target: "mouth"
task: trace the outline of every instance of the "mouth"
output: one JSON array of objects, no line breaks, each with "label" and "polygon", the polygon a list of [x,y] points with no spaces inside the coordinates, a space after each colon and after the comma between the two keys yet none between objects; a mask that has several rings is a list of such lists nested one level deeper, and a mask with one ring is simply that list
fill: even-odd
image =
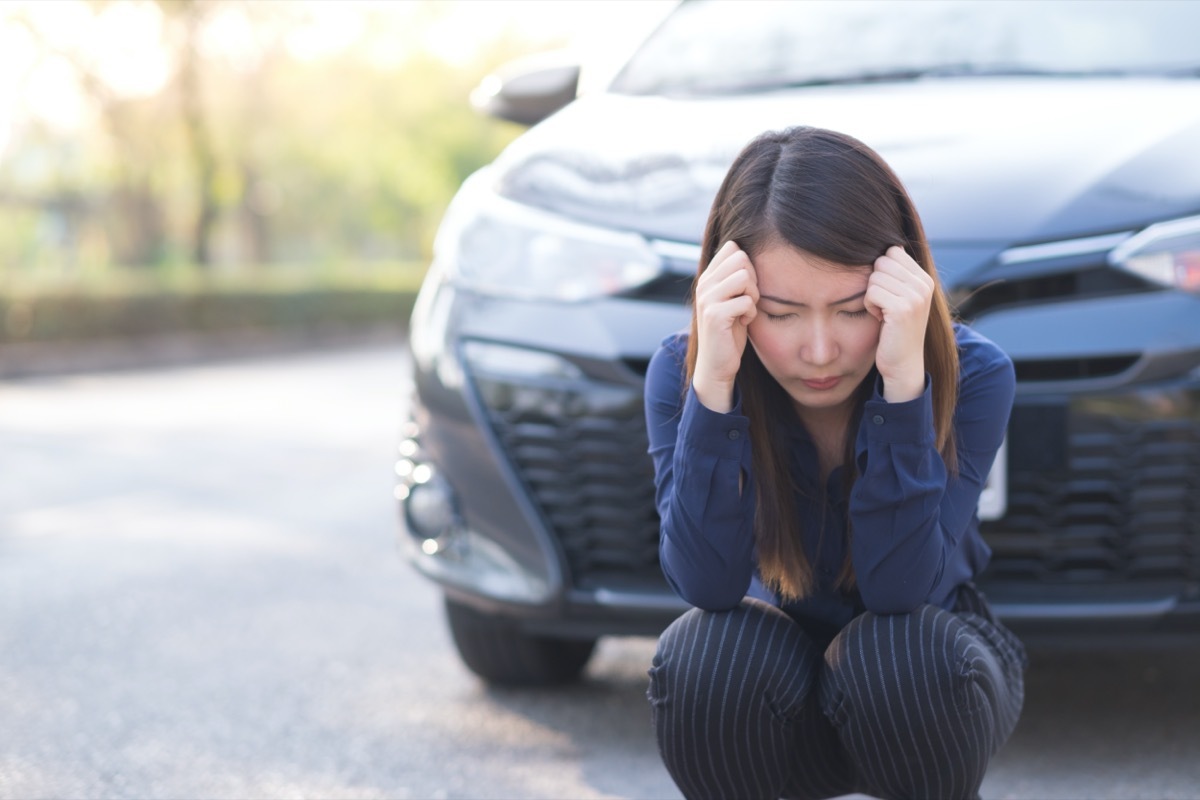
[{"label": "mouth", "polygon": [[839,384],[842,380],[840,376],[836,376],[817,380],[803,380],[804,385],[811,389],[819,391],[825,391],[833,388]]}]

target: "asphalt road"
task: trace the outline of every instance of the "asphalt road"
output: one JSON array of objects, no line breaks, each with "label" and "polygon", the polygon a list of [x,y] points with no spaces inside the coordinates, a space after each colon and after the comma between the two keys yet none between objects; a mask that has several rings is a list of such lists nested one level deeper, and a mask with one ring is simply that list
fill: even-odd
[{"label": "asphalt road", "polygon": [[[391,469],[406,380],[400,347],[378,347],[203,366],[0,382],[0,798],[335,798],[677,798],[657,758],[643,695],[652,642],[641,639],[605,640],[581,684],[549,692],[489,691],[459,664],[443,627],[438,594],[396,558]],[[1196,649],[1034,653],[1023,720],[983,784],[985,798],[1200,798],[1200,651]]]}]

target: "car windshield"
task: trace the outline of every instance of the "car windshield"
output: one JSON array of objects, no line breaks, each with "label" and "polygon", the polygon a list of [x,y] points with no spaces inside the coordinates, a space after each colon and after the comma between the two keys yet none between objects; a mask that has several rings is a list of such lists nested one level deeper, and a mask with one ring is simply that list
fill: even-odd
[{"label": "car windshield", "polygon": [[978,75],[1116,75],[1157,73],[1196,75],[1200,69],[1200,3],[1189,2],[1045,0],[1036,3],[1007,0],[932,0],[900,3],[895,0],[786,1],[685,0],[644,43],[613,82],[612,91],[629,94],[712,94],[768,90],[796,86]]}]

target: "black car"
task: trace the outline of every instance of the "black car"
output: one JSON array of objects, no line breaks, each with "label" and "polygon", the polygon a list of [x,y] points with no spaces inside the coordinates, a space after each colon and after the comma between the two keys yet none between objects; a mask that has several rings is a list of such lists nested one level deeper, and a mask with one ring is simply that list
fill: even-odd
[{"label": "black car", "polygon": [[559,65],[508,77],[479,99],[493,114],[535,124],[495,161],[467,180],[447,211],[410,327],[415,391],[397,466],[403,545],[418,570],[443,586],[452,634],[466,664],[489,682],[538,684],[570,679],[581,671],[600,635],[655,634],[685,609],[660,574],[653,479],[646,441],[642,394],[645,366],[663,337],[686,326],[700,235],[715,189],[736,152],[759,132],[803,123],[847,132],[877,149],[904,179],[923,217],[936,262],[960,317],[1007,350],[1015,364],[1019,389],[1006,441],[978,513],[995,557],[980,584],[1005,622],[1028,635],[1196,630],[1200,614],[1200,35],[1200,4],[1183,2],[681,3],[602,90],[575,97],[579,70]]}]

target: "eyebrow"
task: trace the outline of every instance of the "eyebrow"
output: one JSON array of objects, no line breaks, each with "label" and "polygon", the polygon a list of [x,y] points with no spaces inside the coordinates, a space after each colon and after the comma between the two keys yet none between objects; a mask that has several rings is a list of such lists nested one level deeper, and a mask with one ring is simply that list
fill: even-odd
[{"label": "eyebrow", "polygon": [[[801,307],[805,307],[807,304],[800,302],[781,298],[769,295],[761,294],[759,300],[767,300],[784,305]],[[844,304],[863,297],[866,293],[866,289],[844,298],[833,301],[828,305],[834,306]]]}]

